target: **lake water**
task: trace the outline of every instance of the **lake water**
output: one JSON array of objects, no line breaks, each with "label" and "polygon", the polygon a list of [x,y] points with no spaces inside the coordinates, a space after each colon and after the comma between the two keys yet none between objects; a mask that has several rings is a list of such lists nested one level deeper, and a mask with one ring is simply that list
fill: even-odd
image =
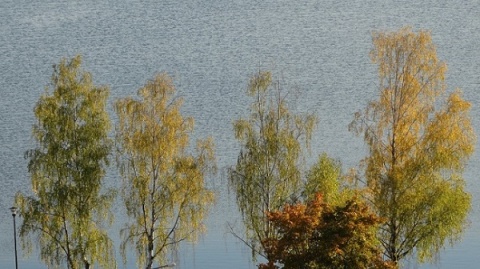
[{"label": "lake water", "polygon": [[[255,268],[247,249],[227,232],[226,222],[236,223],[240,230],[241,224],[232,195],[226,188],[226,168],[235,164],[239,148],[234,138],[232,121],[247,114],[249,101],[244,94],[249,77],[260,69],[271,69],[285,87],[298,89],[302,95],[296,100],[299,111],[314,111],[321,120],[313,141],[311,162],[321,151],[341,160],[345,169],[356,166],[365,153],[362,139],[348,132],[347,127],[355,112],[363,108],[369,100],[376,98],[377,86],[376,67],[370,63],[368,55],[371,48],[371,32],[375,30],[393,30],[409,24],[415,29],[430,29],[439,57],[448,63],[447,83],[451,89],[459,87],[473,104],[472,115],[475,128],[479,133],[480,68],[480,1],[427,0],[423,1],[364,0],[340,1],[326,0],[291,1],[277,0],[211,0],[207,1],[191,0],[113,0],[107,1],[85,0],[1,0],[0,8],[0,268],[14,268],[12,217],[8,209],[13,205],[14,194],[19,191],[28,192],[30,183],[23,153],[34,146],[30,133],[34,118],[32,109],[48,83],[52,72],[51,66],[62,58],[82,54],[85,69],[92,72],[95,83],[111,86],[109,109],[116,98],[131,95],[157,72],[165,71],[173,76],[179,93],[185,99],[184,114],[196,118],[195,138],[214,136],[220,172],[208,182],[218,192],[217,204],[207,220],[208,233],[195,245],[186,245],[179,251],[177,268]],[[465,172],[468,189],[473,197],[473,207],[469,218],[471,223],[461,242],[444,250],[435,265],[407,265],[414,268],[477,268],[480,263],[480,156],[475,152]],[[24,258],[19,247],[19,266],[24,269],[45,268],[38,260],[37,253]],[[124,218],[121,207],[116,207],[117,221],[109,232],[118,243],[118,230]],[[118,175],[112,167],[108,175],[108,184],[119,185]],[[136,268],[132,257],[124,267],[119,260],[119,268]]]}]

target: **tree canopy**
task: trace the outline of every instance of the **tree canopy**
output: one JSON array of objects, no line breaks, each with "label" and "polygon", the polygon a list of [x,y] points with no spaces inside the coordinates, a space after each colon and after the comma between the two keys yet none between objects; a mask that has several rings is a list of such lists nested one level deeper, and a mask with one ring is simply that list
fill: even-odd
[{"label": "tree canopy", "polygon": [[322,193],[323,200],[327,203],[333,205],[340,205],[342,204],[355,195],[355,187],[350,184],[350,179],[351,175],[343,174],[341,162],[329,157],[325,152],[318,156],[318,161],[311,166],[306,175],[306,179],[302,193],[302,198],[307,201],[314,199],[317,193]]},{"label": "tree canopy", "polygon": [[68,269],[87,268],[96,264],[104,268],[116,268],[112,243],[104,229],[112,219],[109,209],[115,195],[114,191],[101,192],[104,188],[103,180],[112,144],[107,134],[110,129],[110,120],[105,109],[109,88],[94,85],[90,74],[81,69],[81,57],[77,56],[69,61],[63,59],[54,69],[52,80],[53,91],[48,87],[37,103],[34,110],[37,122],[33,127],[33,136],[38,146],[34,149],[27,151],[26,156],[29,161],[28,168],[30,173],[33,196],[17,193],[16,201],[20,209],[20,214],[23,218],[20,233],[24,248],[29,249],[33,243],[39,247],[41,259],[50,267],[58,268],[66,264]]},{"label": "tree canopy", "polygon": [[161,265],[165,263],[168,253],[172,253],[180,242],[186,240],[194,240],[199,233],[204,230],[203,220],[213,202],[213,192],[205,187],[205,177],[211,172],[215,172],[215,161],[213,140],[198,140],[196,156],[188,153],[189,135],[193,129],[193,117],[183,117],[180,110],[182,103],[181,98],[175,98],[175,88],[171,78],[166,74],[159,74],[138,90],[138,99],[129,97],[118,100],[115,106],[119,121],[116,127],[117,159],[121,174],[124,180],[122,195],[130,222],[122,231],[123,241],[121,248],[125,260],[126,248],[130,244],[135,246],[139,266],[152,269],[154,260]]},{"label": "tree canopy", "polygon": [[471,104],[464,100],[459,89],[447,94],[445,82],[446,64],[439,60],[429,31],[414,32],[408,27],[395,32],[377,32],[373,34],[373,48],[371,52],[371,60],[378,65],[379,83],[379,100],[370,102],[363,113],[357,113],[351,127],[358,134],[363,134],[365,142],[369,150],[369,155],[364,159],[366,184],[369,199],[376,213],[387,221],[381,227],[379,235],[387,258],[398,264],[403,258],[416,254],[419,261],[430,260],[448,241],[452,242],[458,239],[464,229],[471,202],[470,196],[465,189],[465,183],[462,177],[463,168],[473,152],[476,139],[469,114]]},{"label": "tree canopy", "polygon": [[379,244],[376,238],[376,227],[381,223],[381,219],[374,215],[365,204],[354,198],[347,200],[343,206],[333,206],[324,202],[321,194],[317,193],[308,203],[286,204],[282,210],[268,212],[268,217],[278,234],[277,238],[268,238],[264,240],[268,263],[259,265],[259,268],[266,269],[282,268],[295,269],[315,268],[319,269],[378,268],[393,268],[391,264],[383,261]]},{"label": "tree canopy", "polygon": [[247,93],[253,100],[250,109],[251,113],[249,119],[237,119],[234,124],[235,137],[241,144],[242,148],[239,154],[236,166],[229,171],[230,185],[236,196],[237,203],[246,227],[246,238],[239,237],[251,248],[254,258],[257,254],[264,255],[262,243],[263,239],[273,237],[274,231],[266,216],[266,212],[278,209],[294,195],[297,195],[301,181],[301,174],[299,168],[299,163],[302,159],[302,141],[308,145],[313,129],[316,124],[316,118],[311,114],[294,114],[289,109],[286,96],[282,94],[279,83],[272,83],[271,72],[260,72],[251,78]]}]

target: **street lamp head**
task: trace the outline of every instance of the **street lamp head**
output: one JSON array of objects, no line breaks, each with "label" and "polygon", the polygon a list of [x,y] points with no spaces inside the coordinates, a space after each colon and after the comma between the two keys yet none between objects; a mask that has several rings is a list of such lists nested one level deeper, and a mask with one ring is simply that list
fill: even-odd
[{"label": "street lamp head", "polygon": [[14,237],[15,255],[15,268],[18,269],[18,264],[17,251],[16,232],[16,228],[15,217],[17,213],[17,208],[14,206],[10,208],[10,210],[12,213],[13,218],[14,232]]},{"label": "street lamp head", "polygon": [[12,216],[15,217],[17,213],[17,207],[11,207],[10,209],[12,213]]}]

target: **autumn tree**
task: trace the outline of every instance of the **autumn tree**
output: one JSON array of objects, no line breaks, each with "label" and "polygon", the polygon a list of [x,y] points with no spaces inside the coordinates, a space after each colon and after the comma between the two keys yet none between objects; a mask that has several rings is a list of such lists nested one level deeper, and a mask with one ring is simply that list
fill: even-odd
[{"label": "autumn tree", "polygon": [[33,194],[29,196],[21,193],[17,194],[16,199],[23,221],[20,230],[20,235],[25,249],[29,250],[33,243],[39,247],[41,260],[51,267],[56,268],[65,265],[70,269],[88,268],[97,264],[104,268],[116,268],[112,243],[104,228],[113,219],[108,210],[116,194],[112,191],[101,193],[105,189],[103,181],[112,143],[107,135],[110,128],[110,120],[105,108],[109,91],[108,87],[96,86],[92,83],[91,74],[81,69],[81,57],[77,56],[69,61],[63,59],[54,69],[52,77],[52,89],[47,86],[45,94],[41,96],[35,107],[34,111],[37,122],[33,127],[33,136],[37,143],[36,148],[26,152],[31,180]]},{"label": "autumn tree", "polygon": [[333,206],[323,202],[322,195],[318,193],[306,203],[286,204],[282,210],[268,212],[268,217],[278,234],[277,238],[265,238],[264,244],[267,255],[268,263],[262,264],[258,268],[267,269],[281,268],[296,269],[312,268],[321,269],[333,268],[337,269],[348,268],[393,268],[388,262],[384,262],[381,257],[381,250],[376,239],[376,228],[382,220],[374,215],[365,204],[353,198],[347,200],[343,206]]},{"label": "autumn tree", "polygon": [[353,186],[351,186],[350,181],[351,175],[342,173],[342,166],[340,161],[329,157],[325,152],[324,154],[319,155],[317,160],[308,171],[307,173],[302,196],[304,200],[308,201],[315,198],[316,193],[322,193],[323,199],[328,203],[332,205],[340,205],[345,202],[353,196],[355,191]]},{"label": "autumn tree", "polygon": [[365,111],[357,114],[351,126],[358,134],[363,133],[370,155],[364,160],[366,184],[369,194],[368,198],[379,216],[386,219],[380,230],[379,237],[382,243],[386,257],[397,264],[405,257],[415,255],[420,262],[429,261],[448,242],[452,243],[458,239],[464,229],[471,202],[470,195],[466,192],[462,172],[467,161],[474,150],[475,138],[469,114],[470,103],[463,99],[460,90],[456,90],[447,95],[445,81],[446,64],[437,59],[436,51],[429,32],[425,31],[414,32],[409,28],[404,28],[396,32],[378,32],[373,34],[374,47],[371,53],[372,62],[378,65],[379,83],[379,99],[369,103]]},{"label": "autumn tree", "polygon": [[193,130],[194,118],[181,116],[182,99],[175,97],[175,88],[171,79],[167,74],[159,74],[138,91],[138,99],[128,97],[117,101],[115,107],[119,120],[116,127],[117,159],[121,174],[124,180],[123,189],[123,199],[130,222],[122,231],[123,241],[121,247],[124,260],[128,244],[135,246],[139,267],[152,268],[154,262],[164,263],[168,254],[183,240],[194,240],[204,227],[202,222],[213,202],[213,192],[205,187],[205,176],[215,170],[213,144],[211,139],[197,142],[197,155],[188,154],[187,150],[189,145],[189,135]]},{"label": "autumn tree", "polygon": [[236,166],[230,169],[229,174],[230,187],[235,193],[238,207],[241,213],[246,230],[246,237],[231,231],[251,249],[253,258],[258,254],[264,257],[263,239],[274,237],[275,232],[271,224],[267,219],[266,212],[278,209],[293,195],[297,195],[301,184],[301,175],[299,166],[302,156],[302,145],[307,145],[311,138],[312,131],[316,123],[316,118],[309,114],[294,114],[289,109],[287,101],[287,95],[282,93],[279,83],[273,83],[270,72],[260,72],[251,78],[247,93],[253,100],[250,117],[246,119],[239,119],[234,122],[235,137],[241,144],[242,149],[239,154]]}]

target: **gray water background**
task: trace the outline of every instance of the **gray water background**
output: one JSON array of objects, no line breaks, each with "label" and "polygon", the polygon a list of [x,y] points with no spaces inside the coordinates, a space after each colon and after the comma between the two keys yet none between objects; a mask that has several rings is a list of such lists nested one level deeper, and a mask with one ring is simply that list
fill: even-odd
[{"label": "gray water background", "polygon": [[[465,97],[473,103],[472,116],[475,128],[479,133],[480,41],[480,2],[444,0],[409,1],[377,0],[354,1],[306,0],[295,1],[273,0],[256,1],[252,0],[185,0],[118,0],[114,1],[76,0],[1,0],[0,5],[0,268],[14,268],[12,217],[8,209],[13,205],[14,194],[19,191],[28,193],[30,184],[24,152],[34,146],[30,129],[34,122],[33,107],[49,81],[53,65],[62,58],[82,54],[85,69],[92,73],[95,83],[110,85],[109,112],[115,99],[131,95],[157,72],[165,71],[174,77],[178,92],[185,100],[183,112],[196,120],[194,139],[211,135],[215,139],[219,174],[209,179],[208,185],[217,191],[217,203],[207,221],[207,234],[195,245],[184,245],[179,252],[177,268],[254,268],[247,249],[228,233],[225,225],[227,221],[241,225],[232,194],[227,191],[225,169],[235,164],[239,148],[234,138],[232,121],[247,114],[249,102],[245,92],[249,77],[260,69],[272,70],[285,87],[298,89],[301,94],[296,103],[298,110],[315,112],[321,120],[312,144],[311,163],[321,151],[341,160],[345,170],[356,166],[366,152],[362,139],[347,131],[347,127],[355,112],[365,107],[368,101],[376,97],[377,89],[376,67],[370,63],[371,33],[375,30],[394,30],[409,24],[415,29],[430,29],[437,48],[438,56],[448,64],[447,82],[450,90],[456,87],[462,88]],[[461,242],[444,250],[435,264],[419,266],[412,262],[407,267],[426,268],[478,268],[480,261],[480,167],[478,150],[471,159],[465,173],[468,189],[473,197],[473,206],[469,219],[471,223]],[[20,268],[46,268],[39,261],[36,253],[24,258],[19,247]],[[114,209],[118,217],[109,234],[118,242],[118,231],[125,219],[119,205]],[[114,167],[108,172],[108,185],[119,186],[120,181]],[[119,268],[136,268],[132,255],[125,267],[119,258]]]}]

